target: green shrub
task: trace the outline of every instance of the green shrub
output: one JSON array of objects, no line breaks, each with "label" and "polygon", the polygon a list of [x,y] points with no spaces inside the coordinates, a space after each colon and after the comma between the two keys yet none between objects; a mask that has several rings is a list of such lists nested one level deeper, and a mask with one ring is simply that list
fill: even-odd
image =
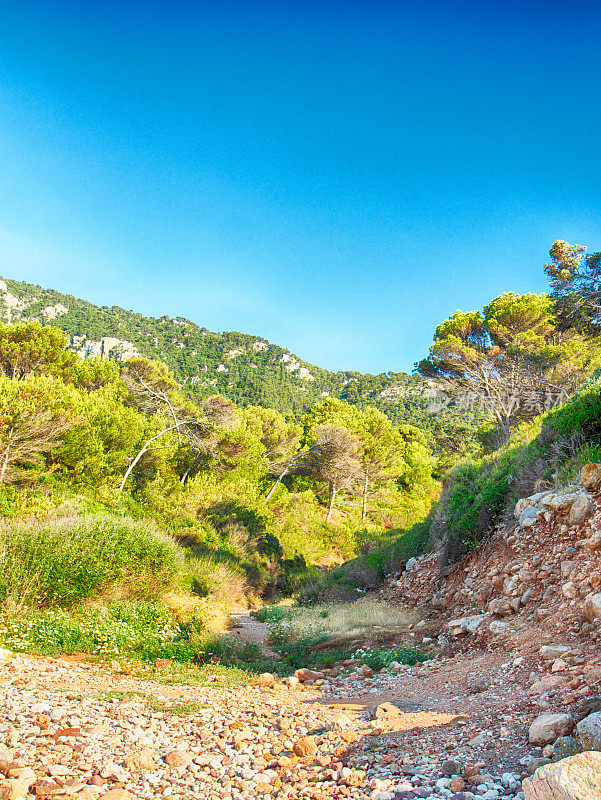
[{"label": "green shrub", "polygon": [[70,606],[103,591],[122,597],[141,599],[154,599],[174,581],[180,567],[180,558],[175,543],[147,522],[140,522],[107,514],[101,514],[55,520],[13,521],[0,526],[0,599],[7,608]]},{"label": "green shrub", "polygon": [[430,549],[430,519],[415,525],[408,531],[389,532],[390,542],[385,545],[330,570],[324,571],[300,584],[295,595],[300,605],[309,606],[324,602],[351,602],[362,597],[364,592],[372,589],[380,585],[387,575],[397,570],[412,557],[421,555]]},{"label": "green shrub", "polygon": [[509,517],[517,500],[542,489],[564,486],[577,479],[581,466],[588,461],[599,461],[601,454],[601,393],[598,386],[593,386],[562,406],[516,429],[506,447],[496,453],[477,460],[460,462],[447,475],[431,527],[434,543],[443,546],[446,562],[453,562],[474,548],[492,532],[497,524]]},{"label": "green shrub", "polygon": [[360,657],[362,662],[376,671],[386,668],[394,661],[404,664],[411,665],[428,660],[431,656],[413,647],[399,647],[395,648],[381,648],[374,650],[366,650],[355,653],[355,657]]},{"label": "green shrub", "polygon": [[264,606],[257,612],[256,617],[257,620],[264,623],[269,622],[274,623],[286,618],[290,613],[289,607],[285,606],[278,606],[274,605],[272,606]]}]

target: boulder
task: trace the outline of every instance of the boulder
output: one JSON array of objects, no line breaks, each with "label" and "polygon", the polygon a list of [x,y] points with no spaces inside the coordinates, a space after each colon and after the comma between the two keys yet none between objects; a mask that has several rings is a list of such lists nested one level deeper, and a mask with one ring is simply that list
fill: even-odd
[{"label": "boulder", "polygon": [[318,749],[312,736],[306,736],[294,742],[293,749],[294,754],[301,758],[314,757],[317,755]]},{"label": "boulder", "polygon": [[519,524],[521,528],[528,527],[532,526],[537,520],[539,512],[534,506],[529,506],[524,509],[519,518]]},{"label": "boulder", "polygon": [[176,750],[169,751],[164,757],[165,762],[171,767],[178,767],[190,765],[193,757],[192,753],[185,750],[178,749]]},{"label": "boulder", "polygon": [[506,616],[512,614],[513,610],[509,600],[504,597],[500,598],[496,598],[490,601],[487,607],[489,613],[497,615]]},{"label": "boulder", "polygon": [[474,615],[450,621],[451,622],[446,623],[446,627],[449,628],[452,635],[457,636],[467,633],[473,634],[485,619],[487,615],[481,614],[479,615]]},{"label": "boulder", "polygon": [[553,759],[556,761],[576,754],[582,752],[582,747],[579,740],[573,736],[564,736],[557,739],[553,746]]},{"label": "boulder", "polygon": [[559,737],[567,735],[572,731],[574,724],[573,718],[569,715],[564,713],[544,713],[534,720],[529,729],[529,742],[534,745],[542,746],[548,744],[553,744]]},{"label": "boulder", "polygon": [[584,750],[601,751],[601,712],[595,712],[586,717],[577,724],[577,729],[580,740]]},{"label": "boulder", "polygon": [[543,505],[548,508],[555,511],[560,514],[567,515],[570,511],[573,505],[579,497],[579,493],[574,492],[557,495],[553,494],[543,500]]},{"label": "boulder", "polygon": [[591,535],[581,543],[584,547],[592,552],[594,552],[601,549],[601,531],[594,531]]},{"label": "boulder", "polygon": [[306,668],[302,668],[295,671],[295,677],[302,683],[315,680],[322,679],[325,677],[323,672],[314,671]]},{"label": "boulder", "polygon": [[587,492],[581,492],[572,506],[569,513],[568,522],[571,524],[576,524],[588,518],[593,511],[595,505],[592,496]]},{"label": "boulder", "polygon": [[532,684],[528,690],[528,694],[532,696],[549,692],[561,685],[563,681],[562,677],[554,675],[550,676],[546,676]]},{"label": "boulder", "polygon": [[596,620],[601,619],[601,593],[597,593],[589,596],[586,600],[583,607],[583,611],[585,616],[589,622],[595,622]]},{"label": "boulder", "polygon": [[505,622],[494,620],[488,626],[491,633],[495,635],[499,635],[507,632],[510,628],[510,624]]},{"label": "boulder", "polygon": [[462,764],[456,760],[450,759],[443,763],[441,769],[442,773],[445,777],[450,778],[455,775],[461,775],[462,771]]},{"label": "boulder", "polygon": [[521,498],[521,499],[517,501],[514,511],[514,516],[516,520],[519,520],[522,514],[526,509],[530,508],[534,508],[536,504],[532,501],[531,497]]},{"label": "boulder", "polygon": [[129,773],[121,766],[111,762],[103,766],[99,773],[100,777],[106,780],[123,783],[129,779]]},{"label": "boulder", "polygon": [[257,681],[261,686],[270,687],[274,685],[276,680],[275,676],[270,673],[266,672],[260,674],[257,679]]},{"label": "boulder", "polygon": [[403,712],[400,708],[389,702],[384,702],[376,707],[374,714],[375,718],[386,721],[397,719],[403,715]]},{"label": "boulder", "polygon": [[601,681],[601,666],[591,665],[586,667],[584,671],[584,676],[585,680],[588,685],[592,685],[600,681]]},{"label": "boulder", "polygon": [[579,594],[578,588],[574,582],[568,581],[560,588],[564,597],[568,599],[572,599],[576,598]]},{"label": "boulder", "polygon": [[601,464],[595,463],[587,463],[582,467],[580,475],[580,480],[583,487],[593,492],[597,492],[601,490]]},{"label": "boulder", "polygon": [[125,768],[132,773],[138,773],[151,771],[157,768],[158,765],[155,760],[156,752],[149,748],[142,748],[140,751],[136,752],[125,758],[123,763]]},{"label": "boulder", "polygon": [[525,780],[522,787],[525,794],[525,800],[599,800],[599,776],[601,772],[601,753],[585,752],[565,758],[560,761],[540,767],[531,778]]},{"label": "boulder", "polygon": [[601,697],[590,697],[586,698],[570,709],[571,714],[575,721],[577,723],[596,712],[601,712]]}]

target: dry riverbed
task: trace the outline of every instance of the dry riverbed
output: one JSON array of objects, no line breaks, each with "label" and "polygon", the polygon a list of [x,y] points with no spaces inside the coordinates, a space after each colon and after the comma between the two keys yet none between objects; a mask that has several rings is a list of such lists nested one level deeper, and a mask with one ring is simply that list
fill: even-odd
[{"label": "dry riverbed", "polygon": [[[229,686],[213,674],[197,685],[168,685],[169,665],[149,680],[73,659],[53,659],[14,655],[0,664],[0,687],[3,709],[0,724],[0,769],[5,775],[0,797],[57,797],[83,800],[170,797],[199,798],[313,798],[346,797],[388,800],[395,798],[480,798],[519,797],[527,763],[541,751],[527,746],[527,727],[539,710],[526,690],[531,665],[497,654],[479,653],[434,661],[372,676],[368,668],[354,667],[309,684],[289,685],[282,682]],[[377,708],[387,701],[395,705],[391,713]]]}]

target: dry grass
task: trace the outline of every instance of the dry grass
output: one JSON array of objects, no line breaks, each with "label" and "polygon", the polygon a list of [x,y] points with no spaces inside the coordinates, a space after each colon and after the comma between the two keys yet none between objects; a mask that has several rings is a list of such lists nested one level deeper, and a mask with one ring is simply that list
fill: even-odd
[{"label": "dry grass", "polygon": [[287,610],[285,621],[286,630],[291,639],[309,638],[318,635],[326,635],[342,643],[357,640],[371,639],[377,642],[388,641],[407,628],[408,625],[418,622],[422,617],[413,609],[388,606],[369,598],[363,598],[352,603],[340,603],[322,604],[309,607],[296,606]]}]

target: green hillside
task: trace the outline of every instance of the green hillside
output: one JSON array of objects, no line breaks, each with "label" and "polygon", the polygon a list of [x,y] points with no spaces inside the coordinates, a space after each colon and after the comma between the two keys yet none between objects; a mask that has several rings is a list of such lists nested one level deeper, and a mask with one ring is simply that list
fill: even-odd
[{"label": "green hillside", "polygon": [[332,396],[362,407],[368,404],[378,407],[397,423],[412,422],[428,427],[430,415],[427,410],[427,399],[423,394],[426,384],[422,378],[399,372],[374,375],[351,372],[331,372],[303,360],[289,351],[260,337],[231,331],[215,333],[182,317],[149,317],[118,307],[99,307],[91,303],[57,291],[5,278],[0,284],[0,321],[12,323],[36,320],[56,326],[69,335],[72,350],[99,354],[119,360],[134,350],[141,355],[164,362],[188,391],[198,398],[219,392],[240,405],[254,404],[284,412],[304,412],[326,397]]}]

